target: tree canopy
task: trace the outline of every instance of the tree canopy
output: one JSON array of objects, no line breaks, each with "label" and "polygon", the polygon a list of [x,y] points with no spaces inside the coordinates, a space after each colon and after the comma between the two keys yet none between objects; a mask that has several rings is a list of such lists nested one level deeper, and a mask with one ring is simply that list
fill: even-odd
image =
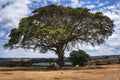
[{"label": "tree canopy", "polygon": [[12,49],[21,47],[22,48],[38,50],[41,52],[45,52],[48,50],[53,50],[58,56],[59,60],[59,64],[62,65],[60,60],[62,60],[63,62],[64,51],[69,48],[69,43],[74,44],[79,43],[80,41],[81,45],[83,43],[87,43],[93,45],[98,45],[104,43],[105,39],[107,39],[111,34],[112,36],[114,26],[113,21],[108,17],[104,15],[100,12],[92,13],[89,9],[85,8],[74,8],[61,6],[52,5],[48,5],[48,6],[37,8],[39,9],[34,10],[32,15],[28,17],[24,18],[22,18],[19,24],[19,27],[17,28],[12,29],[10,34],[9,36],[10,38],[7,44],[4,45],[5,48],[9,48]]}]

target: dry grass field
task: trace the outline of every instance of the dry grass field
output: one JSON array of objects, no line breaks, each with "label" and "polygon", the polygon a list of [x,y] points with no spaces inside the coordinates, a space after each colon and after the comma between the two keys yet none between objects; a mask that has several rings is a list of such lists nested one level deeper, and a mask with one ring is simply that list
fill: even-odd
[{"label": "dry grass field", "polygon": [[120,64],[115,64],[113,65],[104,65],[99,67],[93,66],[84,67],[77,69],[67,70],[63,69],[65,70],[59,70],[55,71],[51,70],[38,70],[40,71],[35,70],[31,70],[27,71],[28,70],[22,70],[22,68],[12,68],[10,71],[10,68],[6,68],[2,67],[0,69],[0,80],[120,80]]}]

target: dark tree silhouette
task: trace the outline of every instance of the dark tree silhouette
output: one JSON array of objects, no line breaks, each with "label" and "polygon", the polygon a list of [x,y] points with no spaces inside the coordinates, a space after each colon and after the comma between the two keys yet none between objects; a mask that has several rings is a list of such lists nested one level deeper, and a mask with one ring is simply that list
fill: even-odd
[{"label": "dark tree silhouette", "polygon": [[80,51],[72,51],[70,54],[70,60],[73,64],[74,65],[78,65],[82,66],[86,65],[86,63],[90,60],[90,56],[84,51],[82,50],[78,50]]},{"label": "dark tree silhouette", "polygon": [[71,44],[75,44],[80,42],[81,44],[84,43],[89,43],[94,46],[94,45],[98,45],[104,43],[105,39],[107,39],[112,34],[114,30],[113,29],[114,25],[112,20],[110,20],[110,18],[104,15],[100,12],[92,13],[86,8],[75,8],[52,5],[50,5],[48,6],[42,7],[37,9],[33,11],[33,15],[25,18],[22,18],[19,24],[19,27],[11,30],[11,32],[9,36],[10,38],[8,43],[4,45],[5,48],[9,48],[12,49],[21,47],[22,48],[38,50],[45,53],[47,50],[51,50],[55,52],[58,56],[58,64],[61,66],[65,65],[64,64],[64,51],[69,48]]}]

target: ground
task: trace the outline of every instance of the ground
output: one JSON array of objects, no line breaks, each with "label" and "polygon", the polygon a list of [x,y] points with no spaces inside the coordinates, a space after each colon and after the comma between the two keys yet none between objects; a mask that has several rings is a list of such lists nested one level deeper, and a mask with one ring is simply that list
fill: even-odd
[{"label": "ground", "polygon": [[[108,65],[98,66],[96,68],[96,66],[77,68],[73,69],[72,67],[72,70],[65,70],[65,68],[62,70],[52,71],[54,70],[29,70],[29,71],[21,69],[13,68],[10,70],[10,68],[0,67],[0,80],[120,80],[120,64],[116,64],[112,65]],[[67,67],[66,69],[68,69]]]}]

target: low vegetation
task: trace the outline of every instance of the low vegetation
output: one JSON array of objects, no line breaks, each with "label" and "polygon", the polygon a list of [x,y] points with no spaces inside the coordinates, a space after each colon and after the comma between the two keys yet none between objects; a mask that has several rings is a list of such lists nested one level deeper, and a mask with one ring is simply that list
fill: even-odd
[{"label": "low vegetation", "polygon": [[70,60],[73,64],[74,66],[77,65],[81,66],[85,66],[88,61],[90,60],[90,56],[84,51],[82,50],[78,50],[80,51],[72,51],[70,54]]},{"label": "low vegetation", "polygon": [[[32,67],[33,65],[31,64],[37,63],[41,63],[42,61],[42,63],[46,62],[47,63],[54,62],[58,59],[54,58],[46,58],[48,59],[44,58],[40,58],[42,59],[38,58],[29,59],[31,58],[27,59],[23,58],[20,59],[20,58],[13,59],[7,58],[8,59],[0,58],[0,66],[3,67]],[[115,55],[117,56],[113,55],[114,56],[107,56],[107,59],[106,56],[99,56],[89,57],[92,59],[88,61],[87,64],[88,65],[100,65],[115,64],[120,64],[120,55]],[[65,62],[70,62],[70,59],[69,58],[65,58]],[[36,67],[38,67],[37,65]],[[39,66],[40,68],[40,65]]]}]

